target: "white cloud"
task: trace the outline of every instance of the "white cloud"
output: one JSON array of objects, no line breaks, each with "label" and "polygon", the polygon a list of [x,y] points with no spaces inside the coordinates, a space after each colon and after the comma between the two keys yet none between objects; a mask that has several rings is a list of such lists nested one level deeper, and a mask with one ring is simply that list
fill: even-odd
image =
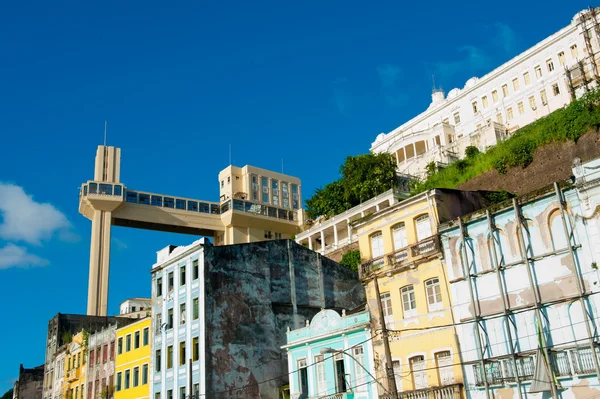
[{"label": "white cloud", "polygon": [[26,248],[17,246],[13,244],[9,243],[4,247],[0,249],[0,270],[15,267],[26,268],[30,267],[45,266],[49,264],[49,261],[29,253]]},{"label": "white cloud", "polygon": [[27,194],[22,187],[7,183],[0,182],[0,214],[2,218],[0,226],[0,238],[11,241],[23,241],[32,244],[39,245],[42,240],[51,238],[53,234],[57,232],[62,233],[69,230],[71,225],[66,216],[52,205],[48,203],[40,203],[35,201],[32,196]]},{"label": "white cloud", "polygon": [[377,67],[377,72],[379,76],[381,83],[382,87],[391,87],[395,85],[402,71],[402,68],[398,66],[390,64],[384,64]]}]

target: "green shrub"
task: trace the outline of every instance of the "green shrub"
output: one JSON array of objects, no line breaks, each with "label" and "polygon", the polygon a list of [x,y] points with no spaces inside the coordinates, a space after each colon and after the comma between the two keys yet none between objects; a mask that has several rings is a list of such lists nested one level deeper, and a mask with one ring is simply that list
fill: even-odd
[{"label": "green shrub", "polygon": [[342,265],[343,265],[352,270],[357,271],[361,261],[360,251],[357,249],[354,250],[350,250],[344,253],[340,262],[338,262]]}]

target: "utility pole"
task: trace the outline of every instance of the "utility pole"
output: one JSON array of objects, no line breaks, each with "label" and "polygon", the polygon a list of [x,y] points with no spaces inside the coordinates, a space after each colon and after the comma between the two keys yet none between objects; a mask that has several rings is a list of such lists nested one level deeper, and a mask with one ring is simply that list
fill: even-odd
[{"label": "utility pole", "polygon": [[385,370],[388,382],[388,390],[391,391],[391,399],[399,399],[393,368],[392,360],[387,328],[384,317],[383,308],[381,302],[380,294],[377,276],[375,276],[373,280],[375,287],[375,291],[377,302],[379,316],[383,340],[385,355],[386,365]]}]

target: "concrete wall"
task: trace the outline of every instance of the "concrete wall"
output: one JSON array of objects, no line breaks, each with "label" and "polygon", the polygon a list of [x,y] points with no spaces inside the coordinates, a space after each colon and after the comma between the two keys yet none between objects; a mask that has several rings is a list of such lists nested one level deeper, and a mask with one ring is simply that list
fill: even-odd
[{"label": "concrete wall", "polygon": [[42,399],[42,392],[44,377],[44,365],[29,369],[24,368],[21,363],[20,368],[18,382],[15,386],[17,388],[17,392],[13,394],[16,399]]},{"label": "concrete wall", "polygon": [[322,308],[339,309],[351,309],[364,302],[364,293],[356,273],[289,240],[277,240],[265,242],[218,247],[206,246],[205,267],[205,304],[206,344],[205,348],[207,396],[214,398],[277,398],[280,386],[287,384],[287,360],[279,348],[286,343],[286,327],[294,329],[302,326]]}]

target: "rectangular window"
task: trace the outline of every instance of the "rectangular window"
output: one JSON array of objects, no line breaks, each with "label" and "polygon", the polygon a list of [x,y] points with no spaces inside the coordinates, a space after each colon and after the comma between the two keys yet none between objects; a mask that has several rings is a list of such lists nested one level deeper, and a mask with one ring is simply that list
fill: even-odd
[{"label": "rectangular window", "polygon": [[174,273],[172,272],[171,271],[168,275],[168,291],[172,291],[174,286]]},{"label": "rectangular window", "polygon": [[171,369],[173,366],[173,346],[168,346],[167,349],[167,369]]},{"label": "rectangular window", "polygon": [[542,71],[540,66],[538,65],[534,67],[535,74],[537,79],[540,79],[542,76]]},{"label": "rectangular window", "polygon": [[186,201],[181,199],[176,199],[175,201],[175,205],[176,209],[186,210]]},{"label": "rectangular window", "polygon": [[442,300],[441,296],[441,292],[440,283],[438,278],[433,278],[425,282],[428,305],[431,310],[435,310],[439,307],[441,307]]},{"label": "rectangular window", "polygon": [[482,99],[482,105],[484,109],[488,107],[488,100],[487,96],[483,96]]},{"label": "rectangular window", "polygon": [[155,353],[155,363],[154,368],[156,372],[160,372],[161,370],[161,359],[162,361],[161,353],[161,349],[157,349]]},{"label": "rectangular window", "polygon": [[144,385],[148,384],[148,364],[144,364],[142,367],[142,385]]},{"label": "rectangular window", "polygon": [[[359,391],[364,391],[367,389],[366,384],[367,378],[364,365],[365,363],[363,345],[352,348],[352,354],[355,360],[354,364],[355,368],[355,372],[356,388]],[[400,387],[397,388],[400,389]]]},{"label": "rectangular window", "polygon": [[561,66],[564,66],[566,61],[565,60],[565,56],[564,52],[559,52],[558,55],[558,59]]},{"label": "rectangular window", "polygon": [[131,350],[131,334],[128,334],[126,337],[126,352],[132,351]]},{"label": "rectangular window", "polygon": [[186,391],[186,390],[185,386],[181,387],[180,386],[179,393],[179,399],[185,399]]},{"label": "rectangular window", "polygon": [[501,124],[505,123],[503,122],[503,118],[501,113],[498,113],[496,116],[497,122]]},{"label": "rectangular window", "polygon": [[169,309],[168,310],[168,316],[167,325],[167,329],[172,329],[173,327],[173,309],[171,308]]},{"label": "rectangular window", "polygon": [[147,346],[149,343],[149,327],[147,327],[143,329],[143,346]]},{"label": "rectangular window", "polygon": [[174,208],[174,199],[169,197],[165,197],[164,200],[164,207],[170,208]]},{"label": "rectangular window", "polygon": [[181,303],[183,304],[180,304],[180,325],[184,325],[186,321],[186,307],[185,303]]},{"label": "rectangular window", "polygon": [[199,359],[199,339],[198,337],[194,337],[193,339],[192,356],[192,360],[194,361],[198,361]]},{"label": "rectangular window", "polygon": [[[116,391],[121,391],[122,385],[122,373],[120,372],[118,372],[116,376]],[[89,392],[90,394],[92,393],[90,392]]]},{"label": "rectangular window", "polygon": [[167,399],[173,399],[173,390],[171,389],[169,390],[167,390]]},{"label": "rectangular window", "polygon": [[130,370],[125,370],[124,377],[124,389],[129,389],[130,387]]},{"label": "rectangular window", "polygon": [[155,392],[154,395],[154,399],[161,399],[161,392]]},{"label": "rectangular window", "polygon": [[377,258],[384,255],[384,248],[383,237],[381,232],[377,232],[373,234],[372,234],[370,239],[371,243],[371,250],[372,258]]},{"label": "rectangular window", "polygon": [[528,85],[532,82],[530,82],[530,77],[529,72],[525,72],[523,75],[524,80],[524,84],[527,85]]},{"label": "rectangular window", "polygon": [[503,97],[507,97],[509,95],[509,91],[507,83],[506,85],[505,83],[502,87]]},{"label": "rectangular window", "polygon": [[318,355],[314,357],[314,362],[316,370],[317,395],[324,396],[327,392],[327,382],[325,368],[324,355]]},{"label": "rectangular window", "polygon": [[524,106],[523,102],[520,102],[517,104],[518,108],[519,114],[523,114],[524,112]]},{"label": "rectangular window", "polygon": [[542,104],[543,105],[545,106],[548,103],[547,98],[546,92],[547,91],[544,90],[540,91],[540,96]]},{"label": "rectangular window", "polygon": [[110,360],[114,360],[115,358],[115,343],[113,340],[110,345]]},{"label": "rectangular window", "polygon": [[546,59],[546,63],[547,67],[549,73],[550,72],[554,71],[554,67],[552,59],[548,59],[547,61]]},{"label": "rectangular window", "polygon": [[200,399],[199,392],[199,383],[197,383],[193,385],[193,395],[194,395],[193,399]]},{"label": "rectangular window", "polygon": [[187,207],[188,211],[191,211],[198,212],[198,202],[194,201],[188,201],[187,203]]},{"label": "rectangular window", "polygon": [[477,102],[473,102],[472,105],[473,113],[477,113],[478,111]]},{"label": "rectangular window", "polygon": [[578,57],[578,52],[577,45],[575,44],[570,47],[571,53],[571,55],[573,59],[577,59]]},{"label": "rectangular window", "polygon": [[134,349],[138,349],[140,346],[140,332],[138,331],[137,330],[134,334]]},{"label": "rectangular window", "polygon": [[560,90],[558,84],[553,84],[552,86],[553,94],[554,96],[558,96],[560,94]]},{"label": "rectangular window", "polygon": [[199,277],[199,272],[198,259],[196,259],[192,261],[193,275],[193,280],[197,280]]},{"label": "rectangular window", "polygon": [[94,364],[95,356],[95,351],[96,350],[92,349],[90,351],[90,365],[93,365]]},{"label": "rectangular window", "polygon": [[161,297],[162,295],[162,278],[158,278],[156,281],[156,295],[157,297]]},{"label": "rectangular window", "polygon": [[157,313],[156,315],[155,324],[155,331],[158,335],[159,334],[161,333],[163,328],[162,321],[162,315],[161,313]]},{"label": "rectangular window", "polygon": [[148,194],[144,194],[140,193],[139,195],[139,199],[138,203],[141,204],[149,205],[150,203],[150,197]]},{"label": "rectangular window", "polygon": [[498,101],[498,94],[497,90],[493,90],[492,93],[492,100],[494,103]]},{"label": "rectangular window", "polygon": [[536,105],[535,98],[534,96],[530,96],[529,99],[529,103],[530,107],[532,110],[536,110],[537,109]]},{"label": "rectangular window", "polygon": [[513,110],[512,108],[508,108],[507,111],[507,120],[512,120],[514,116],[513,115]]},{"label": "rectangular window", "polygon": [[156,206],[162,206],[162,198],[163,197],[159,196],[152,195],[151,198],[151,205]]},{"label": "rectangular window", "polygon": [[197,320],[199,317],[199,298],[194,298],[193,301],[193,320]]},{"label": "rectangular window", "polygon": [[453,115],[454,120],[455,124],[460,124],[460,116],[459,112],[455,112]]},{"label": "rectangular window", "polygon": [[518,78],[514,78],[512,81],[513,87],[513,89],[515,92],[519,90],[520,88]]},{"label": "rectangular window", "polygon": [[381,304],[383,311],[385,317],[393,315],[392,314],[392,308],[391,297],[389,292],[385,292],[387,293],[382,293],[380,296]]},{"label": "rectangular window", "polygon": [[186,346],[185,341],[181,341],[179,345],[179,364],[180,366],[185,365],[186,355]]},{"label": "rectangular window", "polygon": [[182,286],[186,284],[186,267],[185,265],[181,267],[180,268],[180,278],[179,283],[180,281],[180,286]]},{"label": "rectangular window", "polygon": [[139,367],[134,367],[133,372],[133,387],[137,387],[139,384]]},{"label": "rectangular window", "polygon": [[408,312],[416,310],[416,299],[413,286],[409,285],[401,289],[401,294],[404,312]]}]

